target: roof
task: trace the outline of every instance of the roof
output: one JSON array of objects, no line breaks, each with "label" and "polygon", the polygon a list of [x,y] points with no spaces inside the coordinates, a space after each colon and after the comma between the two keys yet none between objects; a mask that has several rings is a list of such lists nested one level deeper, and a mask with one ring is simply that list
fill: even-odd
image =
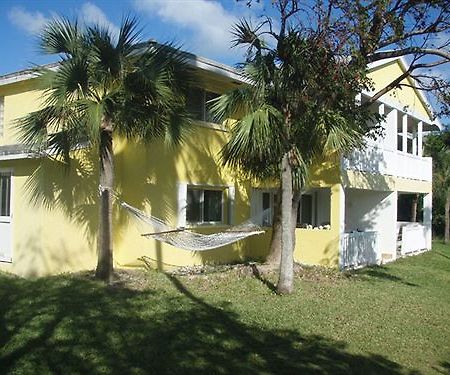
[{"label": "roof", "polygon": [[[189,53],[186,53],[188,66],[189,65],[196,68],[202,70],[217,74],[226,78],[240,82],[244,82],[244,80],[237,70],[232,67],[212,60]],[[0,76],[0,86],[32,79],[36,77],[36,72],[34,67]],[[44,65],[38,66],[42,68],[55,69],[58,67],[59,63],[52,63]]]}]

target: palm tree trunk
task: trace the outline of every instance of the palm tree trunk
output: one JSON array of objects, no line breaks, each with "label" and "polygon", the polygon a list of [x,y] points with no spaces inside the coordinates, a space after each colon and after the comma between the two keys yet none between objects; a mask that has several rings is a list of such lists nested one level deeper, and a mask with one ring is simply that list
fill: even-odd
[{"label": "palm tree trunk", "polygon": [[447,194],[445,206],[445,225],[444,238],[444,242],[447,243],[450,241],[450,190]]},{"label": "palm tree trunk", "polygon": [[274,268],[279,267],[280,263],[281,255],[281,234],[282,230],[281,221],[281,191],[279,188],[274,207],[274,214],[272,226],[272,234],[270,246],[269,253],[265,262]]},{"label": "palm tree trunk", "polygon": [[112,122],[107,119],[103,121],[101,133],[100,156],[100,168],[99,177],[101,188],[99,215],[98,250],[98,260],[96,272],[96,277],[108,283],[112,282],[113,270],[113,254],[112,231],[112,194],[114,178],[113,147],[112,128]]},{"label": "palm tree trunk", "polygon": [[[274,268],[279,267],[281,258],[281,237],[282,233],[281,216],[281,190],[277,195],[277,201],[274,208],[274,215],[272,229],[272,234],[269,253],[265,262]],[[297,225],[297,220],[298,210],[300,206],[301,192],[297,191],[293,191],[292,210],[292,223],[293,252],[295,249],[295,232]]]},{"label": "palm tree trunk", "polygon": [[292,218],[292,200],[293,196],[292,181],[292,170],[289,159],[290,153],[288,152],[284,154],[282,161],[281,184],[282,195],[281,212],[281,223],[282,227],[281,242],[281,256],[279,278],[277,286],[277,292],[281,294],[289,294],[293,292],[293,253]]}]

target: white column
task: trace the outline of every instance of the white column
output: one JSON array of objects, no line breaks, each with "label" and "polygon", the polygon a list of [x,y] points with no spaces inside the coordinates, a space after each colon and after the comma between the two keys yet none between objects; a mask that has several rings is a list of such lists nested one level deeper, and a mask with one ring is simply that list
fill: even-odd
[{"label": "white column", "polygon": [[397,150],[397,137],[398,129],[397,131],[398,125],[397,126],[398,118],[398,114],[396,109],[392,109],[388,114],[387,117],[387,121],[385,143],[385,149],[391,150],[393,151]]},{"label": "white column", "polygon": [[427,193],[429,194],[424,195],[423,202],[423,225],[425,226],[426,230],[426,241],[427,249],[431,249],[432,245],[432,193]]},{"label": "white column", "polygon": [[413,136],[412,141],[412,153],[413,155],[417,155],[418,154],[417,151],[417,132],[415,131],[413,131],[412,138]]},{"label": "white column", "polygon": [[180,227],[185,227],[186,225],[186,218],[187,196],[187,184],[185,183],[178,183],[178,211],[177,226]]},{"label": "white column", "polygon": [[344,233],[345,231],[345,190],[342,184],[340,184],[339,187],[339,217],[340,229],[340,233]]},{"label": "white column", "polygon": [[407,135],[408,137],[407,125],[408,119],[407,114],[404,114],[402,118],[402,151],[406,153],[407,151]]},{"label": "white column", "polygon": [[423,123],[421,120],[418,124],[417,139],[417,147],[418,151],[417,155],[421,157],[423,156]]},{"label": "white column", "polygon": [[231,185],[228,188],[228,198],[229,202],[228,209],[228,224],[232,225],[233,223],[234,225],[234,213],[235,197],[236,193],[235,188],[235,186]]},{"label": "white column", "polygon": [[[376,144],[381,147],[383,147],[383,146],[386,141],[388,124],[386,119],[385,117],[381,124],[384,130],[384,137],[380,137],[376,140]],[[378,111],[380,116],[384,116],[385,112],[385,105],[382,103],[380,103],[378,107]]]}]

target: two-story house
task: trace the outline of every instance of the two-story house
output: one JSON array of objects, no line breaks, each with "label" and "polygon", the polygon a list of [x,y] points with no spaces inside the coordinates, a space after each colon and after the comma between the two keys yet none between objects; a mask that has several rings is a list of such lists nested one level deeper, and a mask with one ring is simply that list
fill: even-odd
[{"label": "two-story house", "polygon": [[[209,99],[241,83],[239,76],[232,68],[194,55],[189,62],[201,78],[199,88],[193,89],[189,102],[197,116],[196,128],[177,149],[168,149],[161,141],[146,145],[116,139],[114,152],[116,171],[115,190],[129,203],[175,226],[187,227],[206,233],[217,232],[255,216],[266,230],[265,234],[209,251],[191,252],[140,236],[143,230],[118,206],[114,212],[114,257],[116,266],[142,266],[142,257],[161,268],[210,263],[221,263],[253,258],[263,259],[267,254],[271,233],[271,223],[276,191],[272,186],[242,180],[237,172],[220,166],[218,154],[227,137],[226,125],[212,123],[206,105]],[[308,189],[303,196],[296,234],[295,260],[302,263],[344,267],[393,260],[400,254],[431,248],[431,160],[422,156],[423,133],[440,128],[432,119],[425,98],[411,85],[379,99],[374,109],[386,116],[384,137],[336,163],[329,162],[316,166]],[[70,169],[64,168],[59,161],[29,153],[18,141],[14,120],[38,108],[41,102],[41,93],[36,90],[32,71],[22,71],[0,77],[0,269],[22,275],[40,275],[94,268],[96,263],[96,235],[98,219],[98,163],[92,150],[82,149],[76,151]],[[369,67],[375,87],[380,88],[406,68],[400,58]],[[361,93],[359,100],[365,100],[372,93]],[[413,214],[413,207],[417,207],[418,214]],[[420,222],[410,223],[414,218]]]}]

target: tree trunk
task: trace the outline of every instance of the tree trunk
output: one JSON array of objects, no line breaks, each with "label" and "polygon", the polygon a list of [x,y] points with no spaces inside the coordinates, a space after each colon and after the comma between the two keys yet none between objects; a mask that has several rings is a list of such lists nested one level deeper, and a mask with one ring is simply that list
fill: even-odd
[{"label": "tree trunk", "polygon": [[[266,260],[266,263],[273,267],[279,267],[281,259],[281,237],[282,233],[281,216],[281,191],[279,191],[277,197],[277,201],[274,208],[274,215],[272,229],[272,234],[269,252],[269,254]],[[301,192],[296,191],[293,192],[292,207],[292,232],[293,252],[295,249],[295,232],[297,225],[297,218],[298,210],[300,206]]]},{"label": "tree trunk", "polygon": [[267,263],[274,268],[279,267],[281,258],[281,233],[282,229],[281,222],[281,191],[279,188],[274,207],[274,213],[272,227],[272,234],[269,252],[269,255],[267,256],[266,263]]},{"label": "tree trunk", "polygon": [[106,119],[102,123],[100,150],[100,167],[99,178],[101,189],[99,215],[98,250],[98,260],[96,272],[96,277],[108,283],[112,282],[113,272],[113,253],[112,230],[112,194],[114,178],[113,148],[112,129],[112,125],[111,121]]},{"label": "tree trunk", "polygon": [[418,204],[419,194],[414,194],[413,197],[411,208],[411,222],[416,222],[417,220],[417,210]]},{"label": "tree trunk", "polygon": [[281,210],[281,223],[282,227],[281,240],[281,256],[279,278],[277,286],[277,292],[281,294],[289,294],[293,292],[293,249],[292,226],[292,200],[293,196],[292,181],[292,172],[289,159],[290,153],[288,152],[284,154],[282,161],[281,184],[282,197]]},{"label": "tree trunk", "polygon": [[445,206],[445,225],[444,238],[444,242],[447,244],[449,242],[450,238],[450,190],[447,194]]}]

